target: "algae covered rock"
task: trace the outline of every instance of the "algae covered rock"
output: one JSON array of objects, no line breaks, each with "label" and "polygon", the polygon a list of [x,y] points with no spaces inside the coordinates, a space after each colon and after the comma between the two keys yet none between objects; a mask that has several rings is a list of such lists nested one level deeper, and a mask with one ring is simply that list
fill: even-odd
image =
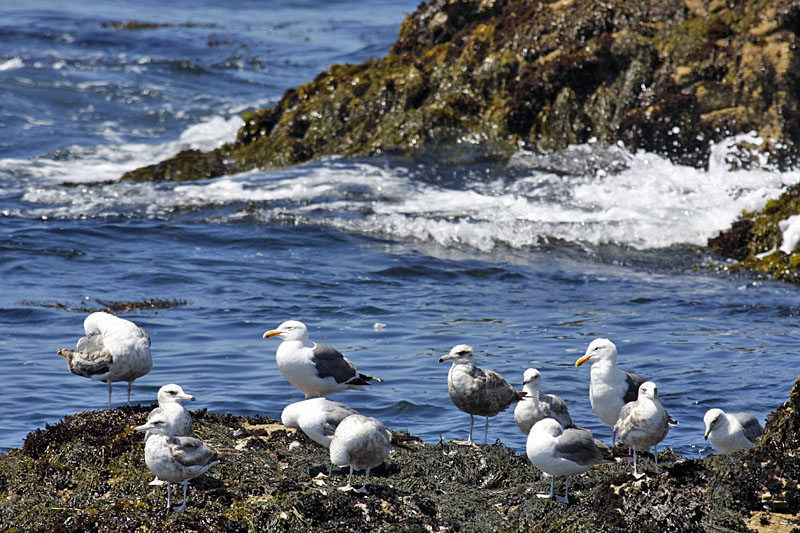
[{"label": "algae covered rock", "polygon": [[[752,0],[730,3],[713,0],[610,0],[604,3],[591,0],[433,0],[422,5],[400,25],[398,39],[386,56],[357,65],[334,65],[304,85],[288,90],[273,107],[246,114],[236,141],[207,153],[184,152],[162,162],[127,173],[123,180],[201,179],[256,168],[276,168],[330,155],[357,157],[389,152],[412,153],[462,145],[495,156],[505,156],[520,148],[545,152],[594,139],[603,144],[623,142],[630,148],[662,153],[677,162],[702,167],[707,163],[710,142],[738,133],[754,131],[767,141],[758,149],[777,158],[778,164],[793,164],[797,151],[792,141],[800,137],[797,32],[800,27],[800,6],[794,0]],[[740,164],[752,164],[747,156]]]},{"label": "algae covered rock", "polygon": [[800,184],[789,187],[778,199],[769,200],[764,208],[759,212],[744,212],[731,227],[708,241],[710,247],[725,257],[736,260],[737,264],[727,265],[728,270],[761,272],[779,280],[800,284],[800,250],[796,247],[788,253],[782,249],[783,235],[781,224],[792,216],[800,213]]},{"label": "algae covered rock", "polygon": [[[148,485],[153,477],[144,463],[143,436],[132,429],[145,420],[151,405],[78,413],[28,435],[22,447],[0,456],[0,522],[6,531],[141,531],[164,530],[199,531],[525,531],[543,532],[602,531],[613,532],[650,531],[743,531],[783,523],[799,526],[796,514],[800,511],[800,378],[787,401],[767,418],[765,435],[754,448],[728,455],[684,460],[668,451],[659,456],[666,473],[636,480],[628,462],[601,465],[571,480],[569,506],[534,496],[549,490],[549,481],[527,459],[499,443],[478,449],[449,443],[425,444],[405,433],[396,438],[389,459],[370,474],[369,495],[337,490],[346,482],[348,469],[335,469],[329,478],[327,450],[269,418],[213,414],[204,410],[192,412],[196,434],[220,452],[222,462],[191,483],[186,511],[179,513],[166,509],[166,488]],[[649,454],[639,460],[646,471],[652,472],[652,461]]]}]

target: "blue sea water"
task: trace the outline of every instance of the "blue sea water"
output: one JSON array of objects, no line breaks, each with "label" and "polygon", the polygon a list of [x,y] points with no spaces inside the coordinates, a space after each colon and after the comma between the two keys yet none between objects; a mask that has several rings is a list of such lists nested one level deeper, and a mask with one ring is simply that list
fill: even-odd
[{"label": "blue sea water", "polygon": [[[416,2],[232,2],[59,2],[37,0],[0,7],[0,365],[0,449],[19,447],[27,433],[69,414],[107,407],[107,386],[70,374],[57,348],[75,346],[86,314],[108,302],[164,300],[176,306],[125,314],[151,334],[155,368],[133,384],[133,401],[150,404],[161,384],[176,382],[199,399],[190,408],[278,417],[284,405],[303,398],[278,372],[274,356],[278,341],[261,335],[290,317],[307,323],[312,339],[338,347],[364,372],[386,380],[363,391],[340,393],[331,397],[431,442],[465,437],[470,419],[451,404],[446,387],[447,366],[436,361],[457,343],[473,345],[479,365],[496,370],[519,387],[525,367],[541,369],[544,390],[564,397],[575,421],[609,441],[609,430],[592,413],[588,400],[589,368],[573,366],[593,338],[608,337],[618,345],[620,366],[656,381],[664,405],[679,422],[663,443],[689,458],[709,453],[701,417],[709,407],[751,412],[762,418],[784,401],[798,373],[798,288],[750,279],[694,266],[715,261],[703,243],[731,223],[742,209],[755,209],[800,177],[797,173],[762,170],[731,172],[725,168],[726,145],[717,146],[708,172],[676,166],[656,156],[587,144],[544,157],[520,152],[508,164],[475,160],[456,165],[429,160],[332,158],[278,171],[257,171],[193,183],[112,184],[124,171],[161,160],[185,148],[209,149],[234,138],[242,112],[266,106],[333,63],[357,63],[386,54],[405,15],[416,9]],[[508,410],[491,420],[488,436],[521,451],[525,441]],[[114,405],[125,403],[125,382],[115,385]],[[142,29],[119,29],[125,20],[154,24]]]}]

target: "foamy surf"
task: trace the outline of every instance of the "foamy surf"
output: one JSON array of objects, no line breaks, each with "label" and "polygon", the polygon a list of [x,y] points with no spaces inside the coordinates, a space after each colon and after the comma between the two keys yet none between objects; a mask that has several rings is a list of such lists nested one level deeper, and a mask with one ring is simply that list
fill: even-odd
[{"label": "foamy surf", "polygon": [[[318,224],[353,233],[397,240],[431,243],[445,247],[467,247],[488,253],[500,246],[517,249],[558,242],[595,246],[616,245],[642,250],[682,245],[704,246],[708,238],[729,227],[742,210],[758,210],[790,184],[800,181],[800,173],[764,170],[730,171],[725,163],[727,143],[714,147],[709,171],[676,165],[657,155],[644,153],[631,154],[618,147],[603,148],[593,145],[574,146],[543,163],[541,156],[521,152],[512,159],[506,170],[469,177],[450,187],[422,177],[421,170],[389,164],[387,160],[357,161],[333,158],[277,171],[248,173],[195,183],[109,184],[90,187],[61,187],[53,182],[88,183],[116,179],[125,170],[150,163],[185,147],[207,149],[233,137],[240,119],[219,117],[186,130],[178,140],[158,146],[134,145],[72,149],[72,158],[63,161],[44,158],[15,163],[36,179],[22,194],[32,209],[13,215],[45,217],[142,216],[167,218],[181,208],[200,213],[205,206],[233,206],[226,215],[215,212],[216,221],[255,215],[265,222],[293,220],[296,224]],[[234,208],[245,204],[251,207],[245,212]],[[0,160],[0,171],[9,164]]]}]

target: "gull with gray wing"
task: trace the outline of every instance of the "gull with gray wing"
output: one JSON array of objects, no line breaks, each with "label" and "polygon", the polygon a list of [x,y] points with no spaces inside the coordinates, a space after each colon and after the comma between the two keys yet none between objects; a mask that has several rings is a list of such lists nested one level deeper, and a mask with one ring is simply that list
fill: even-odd
[{"label": "gull with gray wing", "polygon": [[626,404],[620,412],[619,417],[614,429],[619,432],[620,442],[633,448],[634,476],[639,477],[644,474],[639,474],[637,470],[637,450],[648,449],[655,445],[655,474],[659,474],[657,445],[665,438],[669,430],[670,417],[658,398],[657,384],[647,381],[640,386],[637,400]]},{"label": "gull with gray wing", "polygon": [[565,428],[576,427],[571,418],[566,405],[560,397],[552,394],[545,394],[541,392],[541,374],[537,369],[529,368],[523,373],[523,390],[527,395],[517,403],[514,412],[514,419],[521,431],[527,435],[535,423],[545,418],[552,418],[558,421],[561,426]]},{"label": "gull with gray wing", "polygon": [[705,429],[705,438],[709,440],[714,450],[721,454],[725,454],[752,447],[763,434],[764,430],[758,419],[754,415],[746,413],[726,413],[719,409],[709,409],[704,416]]},{"label": "gull with gray wing", "polygon": [[584,355],[575,362],[576,368],[591,360],[589,397],[592,408],[599,419],[612,428],[612,446],[616,445],[616,433],[614,427],[619,417],[620,411],[624,405],[637,399],[639,387],[646,380],[639,375],[618,369],[616,365],[617,357],[617,349],[614,343],[607,339],[597,338],[590,343]]},{"label": "gull with gray wing", "polygon": [[349,466],[350,470],[347,484],[339,490],[353,490],[352,479],[353,470],[366,470],[363,486],[359,489],[353,489],[358,492],[367,493],[366,486],[371,468],[378,466],[388,457],[391,451],[391,434],[380,421],[374,418],[355,414],[347,417],[339,423],[331,440],[329,450],[331,463],[340,466]]},{"label": "gull with gray wing", "polygon": [[277,328],[264,333],[263,338],[279,337],[282,341],[276,352],[276,360],[279,369],[290,383],[305,393],[305,399],[321,396],[349,389],[362,390],[373,382],[382,382],[383,380],[359,372],[354,365],[337,350],[324,344],[312,343],[309,339],[306,325],[296,320],[290,320],[283,323]]},{"label": "gull with gray wing", "polygon": [[451,361],[452,365],[448,374],[448,389],[451,400],[460,409],[469,414],[471,421],[468,441],[455,441],[460,444],[473,445],[472,436],[475,415],[486,417],[484,446],[488,442],[489,418],[505,410],[512,404],[526,396],[526,392],[516,390],[499,374],[490,370],[486,370],[476,366],[474,360],[474,353],[471,346],[464,344],[453,346],[449,353],[440,358],[438,362]]}]

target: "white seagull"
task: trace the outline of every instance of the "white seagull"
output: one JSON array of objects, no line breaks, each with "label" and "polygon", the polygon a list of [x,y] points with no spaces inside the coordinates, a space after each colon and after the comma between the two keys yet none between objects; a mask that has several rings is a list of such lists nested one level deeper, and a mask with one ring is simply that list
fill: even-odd
[{"label": "white seagull", "polygon": [[561,398],[555,395],[541,393],[541,374],[537,369],[529,368],[523,373],[523,389],[526,393],[525,397],[518,402],[514,411],[514,419],[520,429],[525,435],[529,434],[530,430],[536,422],[545,418],[552,418],[558,421],[561,426],[565,428],[576,427],[571,418],[566,405]]},{"label": "white seagull", "polygon": [[648,449],[655,445],[655,473],[659,474],[658,463],[658,451],[657,446],[666,436],[669,430],[670,417],[660,402],[656,384],[648,381],[640,386],[637,400],[626,404],[621,411],[614,429],[619,432],[620,442],[633,448],[634,468],[634,477],[644,475],[637,472],[637,450]]},{"label": "white seagull", "polygon": [[104,312],[96,312],[89,315],[84,322],[85,337],[80,339],[75,350],[64,348],[58,349],[58,355],[67,360],[71,373],[108,383],[109,401],[109,409],[111,407],[112,382],[128,381],[128,405],[130,405],[131,386],[134,380],[148,373],[152,367],[152,358],[150,348],[150,338],[144,329],[129,321]]},{"label": "white seagull", "polygon": [[473,348],[465,343],[453,347],[448,354],[441,357],[438,362],[451,361],[452,365],[448,374],[448,387],[450,398],[457,407],[470,415],[471,421],[468,441],[455,441],[459,444],[473,445],[472,434],[474,423],[474,415],[486,417],[484,446],[487,442],[489,418],[496,415],[525,396],[525,392],[516,390],[498,373],[475,366]]},{"label": "white seagull", "polygon": [[[568,496],[568,486],[569,476],[587,471],[597,464],[610,461],[604,458],[604,455],[588,429],[565,429],[555,420],[551,418],[545,418],[535,423],[529,434],[526,445],[526,453],[532,464],[547,474],[551,476],[551,486],[549,494],[537,494],[537,497],[554,499],[562,503],[569,503]],[[565,483],[565,492],[563,497],[554,495],[554,484],[555,476],[566,476]]]},{"label": "white seagull", "polygon": [[294,320],[283,322],[278,328],[264,332],[263,338],[278,337],[283,341],[277,349],[276,358],[278,368],[290,383],[304,392],[306,399],[350,389],[362,390],[373,381],[380,382],[384,380],[358,372],[355,366],[337,350],[324,344],[313,343],[309,340],[307,328],[304,323]]},{"label": "white seagull", "polygon": [[157,413],[149,418],[146,424],[135,427],[135,431],[145,431],[149,433],[145,446],[145,461],[148,467],[157,478],[167,482],[167,507],[171,507],[171,483],[183,483],[184,502],[174,510],[181,513],[186,507],[186,499],[189,481],[201,475],[213,466],[219,463],[217,459],[217,452],[198,439],[191,437],[177,437],[166,435],[168,420],[161,414]]},{"label": "white seagull", "polygon": [[743,413],[734,413],[726,414],[720,409],[715,408],[707,411],[704,417],[705,429],[705,439],[709,440],[714,450],[721,454],[731,453],[735,451],[752,447],[763,434],[764,430],[757,418],[753,414]]},{"label": "white seagull", "polygon": [[354,489],[358,492],[367,493],[366,485],[371,468],[379,465],[389,456],[391,449],[391,434],[380,421],[374,418],[355,414],[347,417],[338,425],[330,443],[330,461],[337,466],[349,466],[350,470],[347,485],[340,487],[340,490],[353,490],[352,479],[353,470],[366,470],[363,486],[359,489]]},{"label": "white seagull", "polygon": [[285,407],[281,415],[282,424],[287,427],[299,429],[315,442],[325,447],[329,448],[334,433],[341,421],[351,415],[359,414],[356,410],[352,409],[341,403],[328,400],[324,398],[314,398],[293,403]]},{"label": "white seagull", "polygon": [[620,411],[624,405],[637,399],[640,385],[645,382],[644,378],[636,374],[619,370],[616,365],[617,355],[616,345],[608,339],[598,338],[590,343],[584,355],[575,362],[575,367],[580,366],[588,361],[592,362],[589,394],[591,406],[598,418],[612,428],[612,446],[616,445],[616,434],[614,427],[619,417]]}]

